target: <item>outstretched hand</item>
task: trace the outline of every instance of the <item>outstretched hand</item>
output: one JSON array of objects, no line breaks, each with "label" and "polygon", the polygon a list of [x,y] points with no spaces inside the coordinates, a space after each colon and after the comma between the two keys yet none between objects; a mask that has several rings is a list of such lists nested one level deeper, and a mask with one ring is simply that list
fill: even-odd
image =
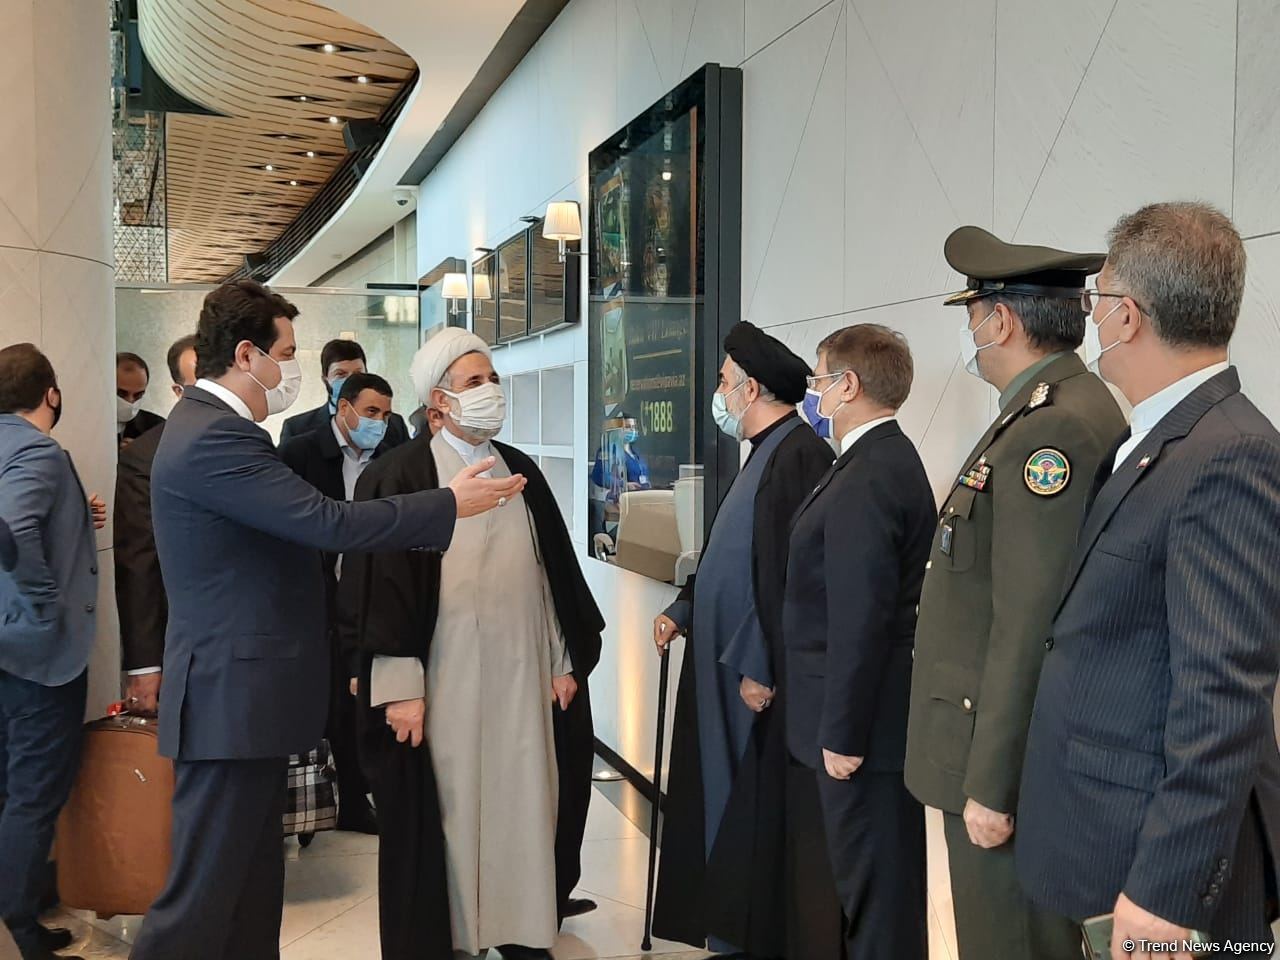
[{"label": "outstretched hand", "polygon": [[457,514],[460,519],[474,516],[505,505],[512,498],[523,490],[527,481],[520,473],[507,478],[482,478],[478,475],[491,469],[497,461],[495,457],[488,458],[463,469],[449,485],[455,496],[457,504]]}]

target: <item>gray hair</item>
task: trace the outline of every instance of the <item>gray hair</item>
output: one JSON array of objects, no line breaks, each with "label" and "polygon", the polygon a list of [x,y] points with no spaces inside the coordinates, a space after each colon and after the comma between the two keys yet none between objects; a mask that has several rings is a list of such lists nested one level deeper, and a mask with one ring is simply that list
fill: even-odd
[{"label": "gray hair", "polygon": [[1077,349],[1083,341],[1085,316],[1079,297],[1068,299],[1018,294],[999,293],[991,296],[991,308],[977,308],[980,315],[988,314],[995,304],[1002,303],[1017,316],[1032,348],[1050,353]]},{"label": "gray hair", "polygon": [[1150,318],[1158,337],[1169,345],[1191,347],[1226,347],[1234,331],[1242,301],[1247,257],[1240,235],[1229,218],[1207,203],[1185,201],[1153,204],[1120,218],[1109,233],[1108,263],[1113,275]]},{"label": "gray hair", "polygon": [[[736,388],[751,378],[741,366],[730,356],[728,359],[733,370],[736,371],[737,377],[734,386]],[[759,390],[759,398],[762,402],[769,403],[774,403],[778,402],[776,395],[765,386],[764,383],[757,379],[757,383]]]}]

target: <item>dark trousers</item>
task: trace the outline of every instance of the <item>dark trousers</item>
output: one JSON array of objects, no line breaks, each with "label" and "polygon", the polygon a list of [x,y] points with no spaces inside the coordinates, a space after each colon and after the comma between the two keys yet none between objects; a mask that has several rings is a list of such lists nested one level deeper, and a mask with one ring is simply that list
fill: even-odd
[{"label": "dark trousers", "polygon": [[360,764],[356,726],[357,700],[350,692],[350,680],[353,675],[348,659],[342,655],[336,633],[330,632],[331,659],[329,708],[325,734],[330,747],[335,768],[339,803],[339,829],[343,829],[368,808],[369,785]]},{"label": "dark trousers", "polygon": [[786,790],[787,847],[786,851],[787,895],[787,960],[839,960],[844,954],[844,925],[840,900],[836,890],[828,849],[815,771],[791,759],[788,764]]},{"label": "dark trousers", "polygon": [[924,808],[907,792],[901,772],[858,772],[848,781],[835,781],[822,770],[809,771],[815,779],[828,858],[844,919],[844,956],[849,960],[927,960],[927,900]]},{"label": "dark trousers", "polygon": [[1077,960],[1081,956],[1082,936],[1079,926],[1068,919],[1040,910],[1026,899],[1016,875],[1014,857],[1016,834],[1010,842],[993,849],[984,849],[971,843],[962,816],[944,813],[944,831],[947,847],[959,953],[959,960]]},{"label": "dark trousers", "polygon": [[167,883],[147,915],[131,956],[132,960],[277,960],[283,899],[284,872],[282,818],[286,803],[287,758],[250,760],[177,761],[173,814],[173,859]]},{"label": "dark trousers", "polygon": [[0,866],[0,914],[20,948],[29,949],[37,945],[37,917],[56,820],[69,795],[78,767],[82,725],[87,693],[87,673],[62,686],[48,687],[0,671]]},{"label": "dark trousers", "polygon": [[557,830],[555,840],[555,854],[558,915],[562,921],[566,906],[581,877],[581,852],[591,797],[595,750],[588,681],[586,677],[580,677],[578,692],[567,711],[561,711],[557,703],[552,705],[553,723],[559,783]]}]

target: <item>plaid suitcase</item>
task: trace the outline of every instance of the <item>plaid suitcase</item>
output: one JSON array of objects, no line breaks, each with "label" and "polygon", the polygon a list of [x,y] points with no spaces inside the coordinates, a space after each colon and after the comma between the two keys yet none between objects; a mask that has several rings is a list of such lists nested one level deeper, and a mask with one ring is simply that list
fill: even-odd
[{"label": "plaid suitcase", "polygon": [[292,756],[289,761],[288,774],[288,799],[283,821],[283,836],[297,835],[302,846],[308,846],[316,832],[335,829],[337,821],[339,801],[336,782],[336,772],[328,742],[323,740],[318,746],[307,754]]}]

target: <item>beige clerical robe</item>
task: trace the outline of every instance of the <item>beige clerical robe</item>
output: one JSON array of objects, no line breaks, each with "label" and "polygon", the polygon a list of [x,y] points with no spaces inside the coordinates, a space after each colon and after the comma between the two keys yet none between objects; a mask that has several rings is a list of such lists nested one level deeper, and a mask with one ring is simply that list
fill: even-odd
[{"label": "beige clerical robe", "polygon": [[[572,671],[522,495],[500,508],[459,521],[442,563],[438,618],[426,670],[426,735],[431,747],[443,815],[453,947],[471,955],[505,944],[550,948],[557,937],[554,846],[559,788],[552,725],[552,678]],[[371,700],[376,704],[421,694],[422,683],[417,659],[378,657],[371,680]],[[442,487],[465,465],[442,432],[430,443]],[[491,475],[511,476],[500,456]]]}]

